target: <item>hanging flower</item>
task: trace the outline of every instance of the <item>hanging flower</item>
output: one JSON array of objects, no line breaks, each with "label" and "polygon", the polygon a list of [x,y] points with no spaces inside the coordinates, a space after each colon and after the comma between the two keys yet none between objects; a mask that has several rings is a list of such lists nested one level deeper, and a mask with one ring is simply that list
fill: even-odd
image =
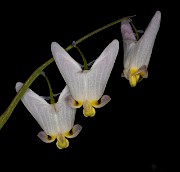
[{"label": "hanging flower", "polygon": [[[71,108],[66,104],[65,97],[69,96],[69,90],[67,86],[66,86],[61,93],[56,104],[50,104],[40,96],[38,95],[30,89],[28,88],[21,100],[27,109],[32,115],[36,120],[43,130],[37,134],[39,138],[46,143],[50,143],[57,139],[57,140],[56,144],[59,149],[66,148],[69,146],[69,142],[66,138],[72,138],[76,137],[79,133],[81,131],[82,127],[78,124],[74,125],[75,117],[76,110]],[[17,92],[19,91],[23,84],[24,83],[18,82],[17,82],[15,87]]]},{"label": "hanging flower", "polygon": [[124,53],[124,69],[122,75],[122,77],[124,77],[129,80],[130,86],[135,87],[138,81],[142,80],[142,78],[147,78],[148,76],[148,72],[147,70],[152,51],[154,44],[160,25],[161,16],[161,12],[160,11],[156,11],[155,15],[154,15],[144,33],[140,39],[136,41],[136,39],[130,24],[127,20],[121,22],[121,31],[123,39]]},{"label": "hanging flower", "polygon": [[115,39],[109,44],[95,61],[90,69],[84,71],[81,67],[80,64],[75,61],[58,43],[54,42],[52,43],[51,48],[53,56],[61,74],[70,90],[71,94],[66,99],[68,104],[73,108],[78,108],[83,106],[83,113],[86,117],[90,116],[91,117],[95,115],[95,108],[100,108],[107,104],[111,99],[109,95],[103,95],[107,82],[109,78],[115,62],[118,53],[119,47],[119,42]]}]

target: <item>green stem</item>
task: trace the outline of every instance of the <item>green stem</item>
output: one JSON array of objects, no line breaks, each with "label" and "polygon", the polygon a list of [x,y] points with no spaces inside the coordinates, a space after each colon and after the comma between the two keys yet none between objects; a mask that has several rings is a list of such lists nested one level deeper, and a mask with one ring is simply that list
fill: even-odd
[{"label": "green stem", "polygon": [[[54,61],[54,59],[53,57],[47,61],[35,70],[26,81],[24,84],[13,99],[8,107],[5,111],[0,117],[0,129],[2,128],[7,121],[11,115],[16,106],[21,99],[23,95],[36,78],[41,74],[42,70],[43,70]],[[113,22],[106,25],[88,34],[81,38],[76,41],[76,45],[82,42],[88,38],[103,30],[112,26],[118,23],[119,23],[124,20],[128,20],[131,16],[129,17],[125,17]],[[66,50],[67,51],[71,50],[73,47],[73,45],[71,45],[67,47]]]},{"label": "green stem", "polygon": [[26,91],[32,83],[39,75],[42,71],[44,69],[55,60],[52,58],[51,58],[35,70],[31,75],[26,81],[16,95],[6,110],[0,117],[0,129],[1,129],[9,118],[11,114],[20,100],[21,100],[21,98]]},{"label": "green stem", "polygon": [[88,70],[88,66],[87,61],[84,55],[78,46],[75,46],[80,54],[83,60],[84,66],[84,70]]},{"label": "green stem", "polygon": [[131,20],[130,22],[136,34],[136,40],[138,41],[139,40],[139,36],[138,32],[136,28],[132,22]]},{"label": "green stem", "polygon": [[42,75],[44,76],[48,84],[50,95],[50,104],[55,104],[55,102],[52,89],[50,82],[48,78],[45,74],[46,73],[42,71],[41,74]]},{"label": "green stem", "polygon": [[128,16],[130,17],[125,17],[117,20],[106,25],[88,34],[76,41],[76,45],[88,38],[101,31],[112,26],[121,22],[124,20],[128,20],[132,17],[135,17],[133,16]]}]

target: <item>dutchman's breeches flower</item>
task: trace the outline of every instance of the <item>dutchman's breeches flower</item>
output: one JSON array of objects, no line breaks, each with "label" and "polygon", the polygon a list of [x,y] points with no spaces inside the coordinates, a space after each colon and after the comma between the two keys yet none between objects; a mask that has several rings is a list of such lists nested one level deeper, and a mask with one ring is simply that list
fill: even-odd
[{"label": "dutchman's breeches flower", "polygon": [[[74,109],[68,106],[65,100],[66,97],[70,95],[70,93],[68,87],[66,86],[61,93],[56,104],[50,104],[46,101],[42,97],[38,95],[30,89],[28,88],[27,90],[21,99],[23,103],[28,110],[36,120],[43,130],[43,131],[39,132],[38,137],[43,141],[46,143],[50,143],[57,139],[57,140],[56,144],[59,149],[66,148],[69,146],[69,141],[66,139],[76,137],[79,133],[81,131],[82,127],[78,124],[74,125],[76,109]],[[24,83],[18,82],[17,82],[15,87],[17,92],[19,91],[23,84]]]},{"label": "dutchman's breeches flower", "polygon": [[119,46],[119,42],[115,39],[109,44],[95,61],[91,68],[88,70],[83,70],[80,65],[80,64],[75,61],[58,43],[54,42],[51,44],[51,48],[53,56],[61,74],[70,90],[71,94],[66,99],[68,104],[73,108],[78,108],[83,106],[83,113],[86,117],[90,116],[91,117],[95,115],[95,108],[100,108],[107,104],[111,99],[109,96],[103,94],[108,80],[118,54]]},{"label": "dutchman's breeches flower", "polygon": [[156,11],[155,15],[154,15],[144,33],[140,39],[136,41],[136,39],[130,24],[127,20],[121,22],[121,31],[123,39],[124,55],[124,70],[122,74],[122,76],[129,80],[130,86],[135,87],[138,81],[139,81],[143,78],[147,78],[148,76],[148,72],[147,70],[152,51],[156,37],[157,34],[160,26],[161,17],[161,13],[160,11]]}]

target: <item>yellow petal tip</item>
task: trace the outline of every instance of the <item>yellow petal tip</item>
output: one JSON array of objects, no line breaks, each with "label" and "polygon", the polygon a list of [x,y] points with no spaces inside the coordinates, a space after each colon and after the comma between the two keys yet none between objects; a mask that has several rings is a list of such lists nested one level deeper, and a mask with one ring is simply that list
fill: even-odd
[{"label": "yellow petal tip", "polygon": [[83,113],[85,117],[91,117],[95,116],[95,110],[92,106],[92,109],[89,111],[85,111],[87,110],[83,109]]}]

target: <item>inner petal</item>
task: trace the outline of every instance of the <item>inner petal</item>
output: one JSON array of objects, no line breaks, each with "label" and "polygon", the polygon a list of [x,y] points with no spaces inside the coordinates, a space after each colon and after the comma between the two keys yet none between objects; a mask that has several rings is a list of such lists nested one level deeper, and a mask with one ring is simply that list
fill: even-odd
[{"label": "inner petal", "polygon": [[135,68],[131,68],[129,72],[129,82],[131,86],[131,87],[135,87],[139,81],[139,80],[143,78],[145,74],[144,71],[139,72],[139,69]]},{"label": "inner petal", "polygon": [[84,106],[83,113],[85,117],[93,117],[95,114],[95,110],[91,103],[92,102],[90,102],[87,100],[83,102],[83,108]]},{"label": "inner petal", "polygon": [[69,146],[69,142],[65,137],[63,134],[58,134],[57,139],[57,140],[56,144],[59,149],[67,148]]},{"label": "inner petal", "polygon": [[129,84],[130,82],[131,87],[135,87],[137,84],[140,77],[140,75],[132,75],[134,76],[130,76],[129,80]]}]

